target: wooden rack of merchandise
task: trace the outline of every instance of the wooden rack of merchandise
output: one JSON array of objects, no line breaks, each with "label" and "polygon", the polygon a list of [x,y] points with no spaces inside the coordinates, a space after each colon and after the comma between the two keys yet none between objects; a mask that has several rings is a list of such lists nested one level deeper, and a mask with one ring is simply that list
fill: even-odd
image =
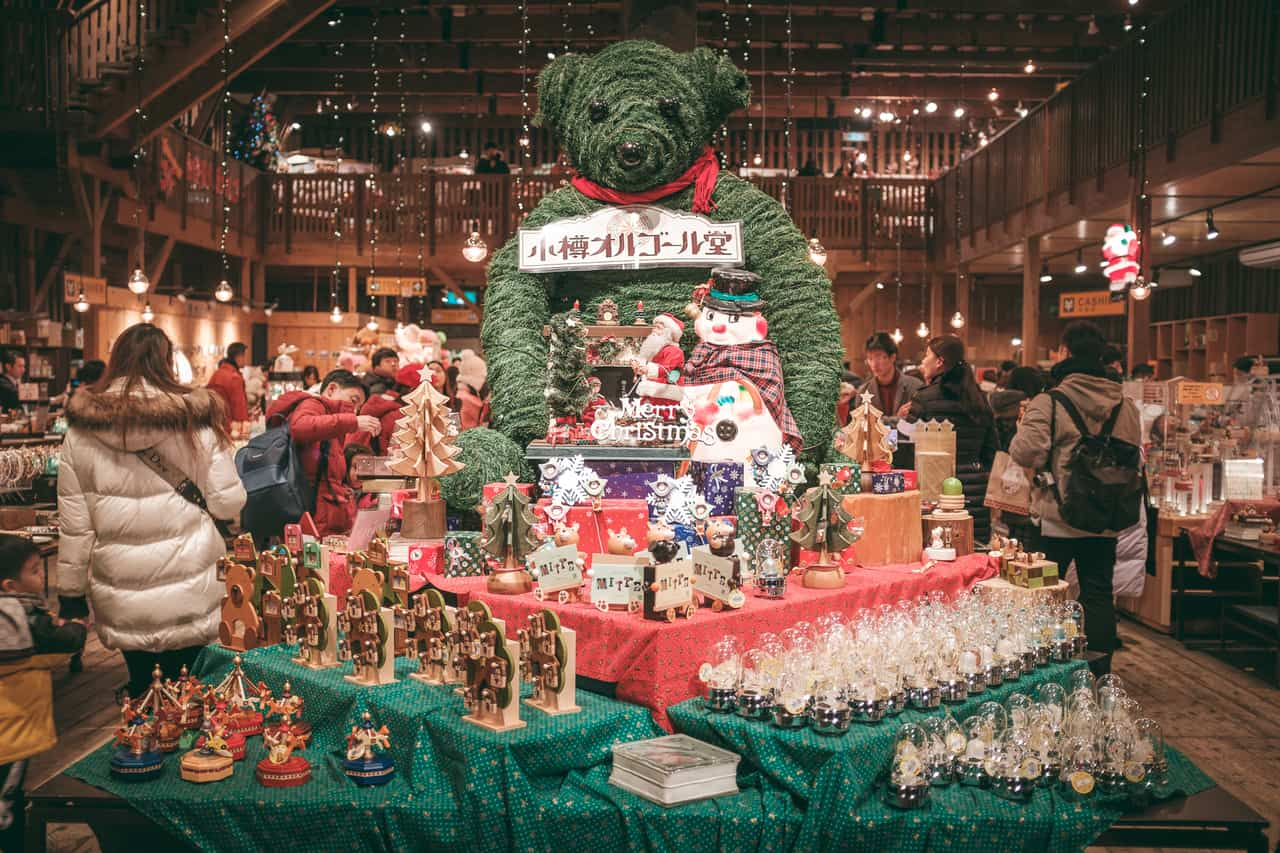
[{"label": "wooden rack of merchandise", "polygon": [[1152,331],[1155,344],[1156,378],[1163,380],[1181,376],[1196,380],[1218,379],[1230,382],[1232,362],[1243,354],[1271,354],[1280,350],[1280,314],[1243,313],[1152,323]]}]

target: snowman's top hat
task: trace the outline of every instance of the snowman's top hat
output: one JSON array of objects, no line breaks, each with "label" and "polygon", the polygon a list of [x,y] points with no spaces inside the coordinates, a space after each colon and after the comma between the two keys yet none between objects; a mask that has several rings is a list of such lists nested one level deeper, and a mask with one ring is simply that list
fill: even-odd
[{"label": "snowman's top hat", "polygon": [[704,300],[703,305],[716,311],[728,314],[744,314],[763,310],[767,304],[758,294],[760,276],[750,271],[738,268],[719,268],[712,272],[709,292]]}]

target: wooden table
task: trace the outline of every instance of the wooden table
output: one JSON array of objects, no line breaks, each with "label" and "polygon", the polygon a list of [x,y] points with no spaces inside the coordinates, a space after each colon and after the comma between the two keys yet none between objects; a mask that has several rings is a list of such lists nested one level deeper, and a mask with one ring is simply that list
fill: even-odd
[{"label": "wooden table", "polygon": [[[1240,800],[1218,786],[1192,796],[1168,801],[1124,815],[1095,841],[1094,845],[1140,848],[1202,848],[1266,853],[1268,821]],[[29,806],[25,849],[30,853],[45,853],[48,823],[86,823],[96,832],[103,831],[127,838],[134,849],[191,850],[196,849],[165,832],[122,799],[61,773],[28,795]]]},{"label": "wooden table", "polygon": [[[1147,574],[1142,594],[1137,597],[1117,597],[1118,607],[1144,625],[1167,634],[1173,632],[1173,614],[1172,601],[1174,585],[1174,543],[1186,529],[1198,527],[1206,521],[1208,516],[1178,516],[1162,512],[1157,518],[1155,534],[1151,544],[1154,557],[1154,575]],[[1194,558],[1187,565],[1194,566]]]}]

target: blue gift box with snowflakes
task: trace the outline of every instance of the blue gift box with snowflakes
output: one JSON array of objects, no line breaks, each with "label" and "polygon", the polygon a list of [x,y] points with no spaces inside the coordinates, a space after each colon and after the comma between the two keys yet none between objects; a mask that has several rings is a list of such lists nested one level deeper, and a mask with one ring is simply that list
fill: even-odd
[{"label": "blue gift box with snowflakes", "polygon": [[744,466],[740,463],[712,462],[691,462],[690,473],[699,492],[710,508],[711,515],[722,516],[734,514],[734,490],[743,486]]}]

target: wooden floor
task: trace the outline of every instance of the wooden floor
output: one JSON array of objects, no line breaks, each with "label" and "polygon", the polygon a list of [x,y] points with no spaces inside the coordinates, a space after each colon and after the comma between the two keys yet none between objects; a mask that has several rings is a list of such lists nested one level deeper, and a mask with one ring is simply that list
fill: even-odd
[{"label": "wooden floor", "polygon": [[[1125,620],[1120,627],[1125,647],[1116,654],[1114,670],[1149,715],[1162,722],[1167,740],[1190,756],[1205,772],[1272,822],[1269,836],[1273,845],[1280,839],[1280,690],[1207,654],[1187,650],[1172,639]],[[103,649],[92,634],[84,656],[85,670],[76,676],[65,671],[55,674],[55,713],[61,740],[54,750],[34,759],[28,775],[28,790],[34,789],[107,739],[118,720],[112,692],[127,680],[121,656]],[[55,853],[95,853],[98,844],[83,825],[63,824],[49,827],[49,849]]]}]

